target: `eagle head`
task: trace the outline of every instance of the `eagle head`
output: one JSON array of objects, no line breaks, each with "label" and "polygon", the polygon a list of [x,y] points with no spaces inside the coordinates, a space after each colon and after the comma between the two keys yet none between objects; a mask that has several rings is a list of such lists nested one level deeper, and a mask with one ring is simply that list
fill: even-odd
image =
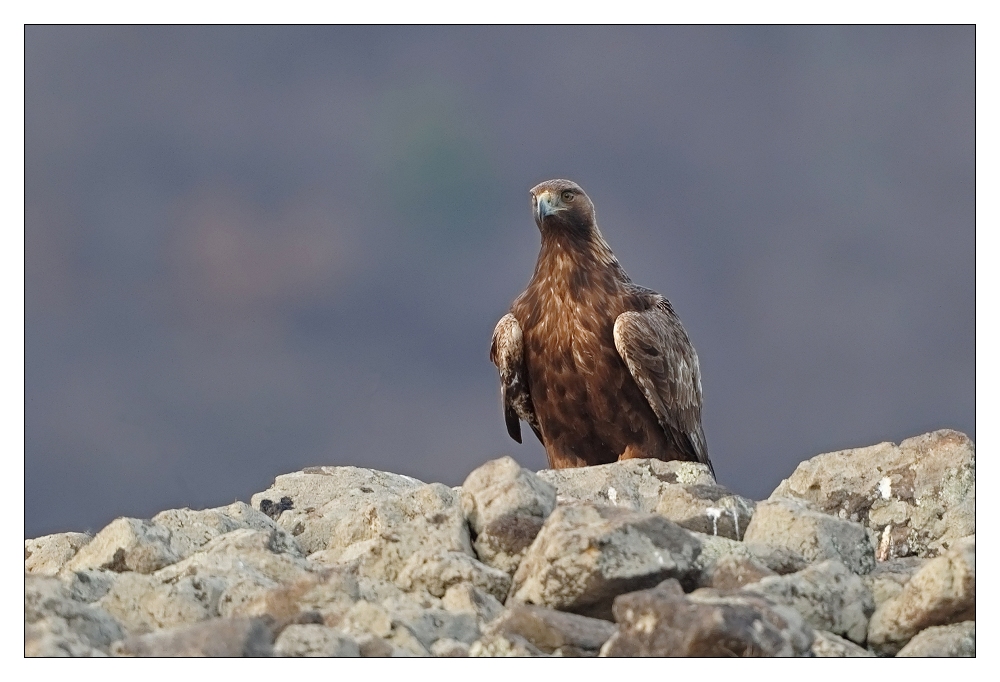
[{"label": "eagle head", "polygon": [[580,186],[574,182],[563,179],[555,179],[540,183],[530,190],[533,212],[537,226],[543,232],[563,230],[588,234],[595,224],[595,211],[593,203]]}]

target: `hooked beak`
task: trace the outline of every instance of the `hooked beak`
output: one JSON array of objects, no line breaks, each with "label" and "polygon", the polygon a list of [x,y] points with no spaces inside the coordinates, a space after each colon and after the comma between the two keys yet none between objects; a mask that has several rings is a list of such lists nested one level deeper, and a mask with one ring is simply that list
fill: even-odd
[{"label": "hooked beak", "polygon": [[548,191],[544,191],[536,197],[536,220],[540,223],[548,216],[552,215],[560,211],[564,210],[564,207],[560,206],[557,199],[553,198],[552,194]]}]

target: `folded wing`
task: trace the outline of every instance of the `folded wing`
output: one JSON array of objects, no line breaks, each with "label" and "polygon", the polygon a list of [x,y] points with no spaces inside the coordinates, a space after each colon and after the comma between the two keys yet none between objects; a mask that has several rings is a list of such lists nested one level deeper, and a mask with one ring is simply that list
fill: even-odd
[{"label": "folded wing", "polygon": [[523,338],[521,328],[517,320],[512,314],[508,313],[498,323],[493,334],[490,355],[490,359],[498,368],[500,376],[502,399],[505,421],[509,435],[518,443],[522,443],[520,420],[527,422],[540,442],[544,443],[529,391],[523,352]]},{"label": "folded wing", "polygon": [[656,294],[651,309],[640,312],[625,312],[617,317],[614,327],[614,339],[617,351],[625,362],[632,376],[642,391],[668,438],[673,441],[678,450],[687,454],[691,460],[707,464],[712,471],[701,421],[702,391],[698,358],[678,318],[667,300]]}]

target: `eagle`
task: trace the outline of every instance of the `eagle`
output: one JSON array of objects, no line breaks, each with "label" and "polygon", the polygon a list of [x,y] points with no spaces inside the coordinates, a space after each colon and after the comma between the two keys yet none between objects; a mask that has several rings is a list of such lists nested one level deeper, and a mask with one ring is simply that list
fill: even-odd
[{"label": "eagle", "polygon": [[659,293],[632,283],[597,226],[594,204],[578,184],[562,179],[545,181],[530,190],[534,219],[541,234],[541,247],[531,280],[497,324],[492,337],[490,359],[498,367],[504,416],[509,436],[521,443],[521,420],[527,423],[545,448],[549,465],[553,469],[602,464],[632,458],[693,461],[706,464],[714,476],[701,421],[702,389],[698,357],[671,303]]}]

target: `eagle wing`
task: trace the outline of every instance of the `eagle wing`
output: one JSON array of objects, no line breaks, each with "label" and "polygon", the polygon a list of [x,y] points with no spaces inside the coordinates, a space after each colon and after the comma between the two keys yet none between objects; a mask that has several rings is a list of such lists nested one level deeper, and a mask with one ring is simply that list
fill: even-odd
[{"label": "eagle wing", "polygon": [[527,422],[540,442],[544,443],[529,391],[523,348],[523,337],[521,327],[513,314],[507,313],[498,323],[493,334],[490,355],[491,361],[498,367],[501,383],[501,392],[505,421],[509,435],[518,443],[522,443],[520,420]]},{"label": "eagle wing", "polygon": [[696,353],[670,303],[655,293],[652,307],[642,312],[631,311],[620,314],[614,323],[614,339],[616,348],[647,400],[668,438],[672,440],[681,452],[687,453],[693,460],[708,465],[714,476],[701,423],[702,393],[699,363]]}]

